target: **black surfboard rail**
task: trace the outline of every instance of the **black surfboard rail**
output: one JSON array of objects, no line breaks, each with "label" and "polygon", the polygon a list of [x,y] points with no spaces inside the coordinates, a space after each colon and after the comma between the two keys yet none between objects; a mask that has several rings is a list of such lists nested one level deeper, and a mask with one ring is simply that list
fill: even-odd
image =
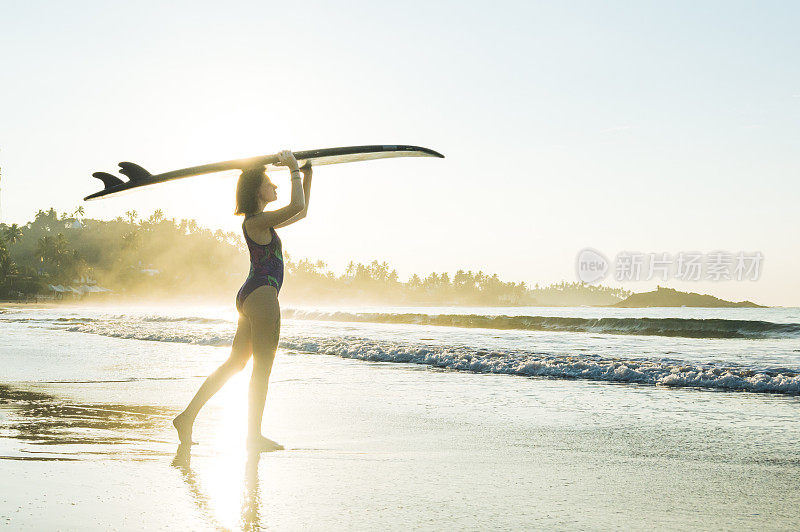
[{"label": "black surfboard rail", "polygon": [[[276,154],[240,159],[236,159],[181,169],[154,175],[135,163],[127,162],[119,162],[119,173],[127,177],[128,181],[123,181],[120,177],[106,172],[95,172],[92,176],[103,181],[104,189],[85,197],[85,201],[91,200],[141,187],[178,179],[231,170],[242,170],[262,166],[269,170],[285,170],[286,166],[277,166],[278,158]],[[412,145],[366,145],[308,150],[293,152],[300,166],[310,162],[313,166],[398,157],[431,157],[444,158],[443,155],[431,149]]]}]

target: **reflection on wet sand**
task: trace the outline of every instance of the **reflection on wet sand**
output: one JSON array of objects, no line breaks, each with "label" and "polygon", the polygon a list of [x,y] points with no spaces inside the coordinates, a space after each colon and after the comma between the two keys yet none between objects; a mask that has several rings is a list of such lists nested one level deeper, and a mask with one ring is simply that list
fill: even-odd
[{"label": "reflection on wet sand", "polygon": [[254,452],[249,454],[245,466],[245,487],[244,498],[242,506],[242,519],[243,529],[248,531],[261,529],[261,521],[259,511],[261,507],[261,495],[259,479],[259,465],[261,453]]},{"label": "reflection on wet sand", "polygon": [[198,475],[191,467],[191,445],[179,445],[172,463],[173,466],[180,471],[182,478],[189,489],[193,500],[201,514],[210,525],[219,530],[224,530],[227,528],[216,519],[211,502],[211,498],[207,496],[203,489]]},{"label": "reflection on wet sand", "polygon": [[[165,467],[174,449],[174,441],[163,439],[166,434],[172,435],[171,420],[176,411],[167,408],[126,404],[88,403],[80,404],[46,393],[33,390],[0,385],[0,460],[54,462],[95,461],[98,457],[118,461],[164,461]],[[204,488],[201,479],[208,477],[192,467],[191,446],[179,445],[170,464],[179,472],[197,511],[196,516],[213,529],[229,530],[231,525],[220,522],[227,515],[240,522],[235,526],[244,530],[258,530],[262,528],[260,508],[262,501],[259,483],[259,466],[261,453],[248,453],[245,460],[239,461],[237,453],[232,454],[237,464],[244,464],[243,478],[234,472],[233,478],[226,474],[206,480],[240,487],[239,489],[216,491],[211,496]],[[175,493],[175,499],[180,500],[180,494]],[[243,487],[240,497],[235,494]],[[212,456],[220,457],[212,450]]]},{"label": "reflection on wet sand", "polygon": [[[242,530],[248,531],[255,530],[261,530],[261,520],[260,516],[261,498],[259,482],[259,466],[261,453],[253,452],[248,454],[245,464],[244,485],[244,491],[241,509],[241,522]],[[191,445],[179,445],[173,460],[172,465],[180,471],[183,479],[189,489],[193,500],[200,512],[211,525],[218,529],[223,529],[227,528],[216,519],[212,506],[212,499],[204,490],[198,474],[191,466]]]},{"label": "reflection on wet sand", "polygon": [[[168,454],[164,451],[147,444],[166,444],[171,443],[159,438],[165,418],[169,418],[170,410],[153,406],[105,404],[81,404],[69,403],[50,394],[0,385],[0,409],[4,422],[0,430],[0,438],[16,441],[17,453],[0,458],[19,460],[67,460],[69,456],[90,455],[123,455],[126,460],[139,460]],[[70,446],[68,450],[61,446]]]}]

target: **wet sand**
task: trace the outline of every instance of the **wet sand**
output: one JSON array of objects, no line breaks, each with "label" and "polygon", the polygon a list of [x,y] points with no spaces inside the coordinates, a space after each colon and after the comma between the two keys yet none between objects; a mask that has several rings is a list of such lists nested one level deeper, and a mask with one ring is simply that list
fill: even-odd
[{"label": "wet sand", "polygon": [[[786,530],[800,527],[800,426],[797,397],[733,393],[457,372],[410,364],[365,362],[328,356],[279,352],[271,378],[264,424],[265,433],[288,449],[249,457],[244,448],[247,369],[229,382],[198,418],[191,454],[180,453],[170,421],[202,381],[200,368],[210,368],[227,355],[227,348],[155,345],[162,357],[196,357],[195,368],[172,379],[72,379],[68,382],[5,382],[0,390],[0,523],[11,529],[106,529],[277,530],[426,529],[713,529],[752,528]],[[40,330],[13,341],[15,352],[57,355],[70,347],[90,354],[144,347],[145,342]],[[102,358],[87,361],[86,374],[102,370],[114,375],[117,361],[102,369]],[[11,341],[0,341],[0,356],[9,356]]]}]

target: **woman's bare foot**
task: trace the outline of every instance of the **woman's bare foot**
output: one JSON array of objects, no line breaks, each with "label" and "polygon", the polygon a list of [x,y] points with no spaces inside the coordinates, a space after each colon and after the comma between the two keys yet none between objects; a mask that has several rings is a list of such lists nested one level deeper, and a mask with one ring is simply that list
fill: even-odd
[{"label": "woman's bare foot", "polygon": [[248,437],[247,442],[247,446],[249,450],[258,452],[267,451],[283,450],[284,446],[262,435],[259,435],[254,438],[252,437]]},{"label": "woman's bare foot", "polygon": [[192,436],[193,420],[188,417],[184,412],[174,418],[173,423],[178,433],[181,445],[193,445]]}]

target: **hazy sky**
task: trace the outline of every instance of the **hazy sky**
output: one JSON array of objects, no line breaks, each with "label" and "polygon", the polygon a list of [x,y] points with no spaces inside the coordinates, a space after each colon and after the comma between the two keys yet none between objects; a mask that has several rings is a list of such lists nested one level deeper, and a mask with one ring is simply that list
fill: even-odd
[{"label": "hazy sky", "polygon": [[[2,170],[2,222],[25,223],[40,207],[71,211],[102,185],[90,173],[115,170],[117,161],[135,161],[154,173],[227,159],[294,150],[365,144],[418,144],[443,152],[447,159],[396,159],[317,168],[308,218],[279,232],[291,256],[326,260],[338,272],[351,260],[390,262],[404,280],[410,273],[467,269],[496,272],[505,280],[547,283],[575,279],[575,256],[589,246],[613,258],[618,252],[759,251],[764,255],[762,278],[755,282],[662,283],[679,288],[771,304],[800,305],[800,217],[797,206],[800,199],[800,3],[792,2],[273,2],[0,2],[0,166]],[[145,216],[160,207],[168,217],[197,219],[201,225],[240,232],[241,218],[233,216],[235,172],[180,181],[85,204],[87,217],[113,218],[133,208]],[[279,205],[288,201],[289,173],[278,173]],[[623,283],[636,292],[651,288],[656,282]]]}]

